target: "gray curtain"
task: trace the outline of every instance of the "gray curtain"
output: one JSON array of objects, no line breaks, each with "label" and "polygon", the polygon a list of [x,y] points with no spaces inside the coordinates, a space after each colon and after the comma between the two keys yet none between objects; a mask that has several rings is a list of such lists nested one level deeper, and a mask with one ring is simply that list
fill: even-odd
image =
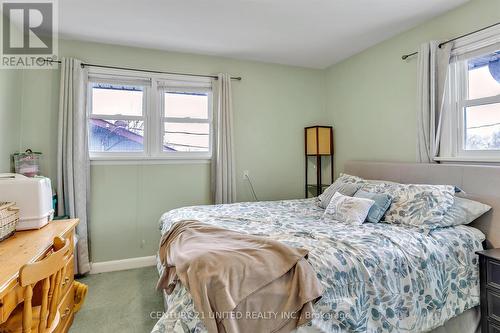
[{"label": "gray curtain", "polygon": [[230,74],[219,74],[215,86],[216,101],[214,123],[214,139],[212,163],[212,190],[215,204],[232,203],[236,201],[236,182],[234,152],[233,117],[232,102],[231,79]]},{"label": "gray curtain", "polygon": [[427,43],[422,44],[418,52],[418,69],[417,76],[418,82],[417,135],[417,161],[423,163],[430,163],[434,162],[434,157],[439,156],[440,142],[442,133],[443,121],[445,87],[449,64],[452,45],[450,43],[443,45],[440,49],[438,41],[432,41]]},{"label": "gray curtain", "polygon": [[78,239],[76,260],[78,273],[84,274],[90,271],[89,254],[88,231],[89,176],[90,170],[89,165],[85,101],[86,97],[86,70],[81,67],[82,62],[76,59],[63,58],[61,65],[60,94],[57,157],[57,189],[59,202],[58,209],[58,215],[68,215],[72,218],[78,218],[80,222],[76,229]]}]

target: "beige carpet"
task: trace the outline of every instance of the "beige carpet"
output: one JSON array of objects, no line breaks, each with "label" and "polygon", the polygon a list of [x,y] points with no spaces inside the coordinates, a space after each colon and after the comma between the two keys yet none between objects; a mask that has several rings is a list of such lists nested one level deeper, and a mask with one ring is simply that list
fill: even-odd
[{"label": "beige carpet", "polygon": [[158,277],[158,273],[154,267],[149,267],[133,270],[89,275],[78,280],[89,286],[88,294],[82,309],[77,313],[73,324],[70,333],[95,333],[124,332],[143,333],[150,332],[157,320],[152,318],[150,313],[163,312],[163,304],[161,294],[155,291],[155,287]]}]

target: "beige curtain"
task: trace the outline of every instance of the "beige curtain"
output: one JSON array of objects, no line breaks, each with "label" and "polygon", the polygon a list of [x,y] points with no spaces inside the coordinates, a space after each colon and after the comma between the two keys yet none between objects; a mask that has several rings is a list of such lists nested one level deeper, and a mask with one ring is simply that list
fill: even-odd
[{"label": "beige curtain", "polygon": [[76,59],[63,58],[61,65],[60,94],[57,158],[57,188],[59,204],[58,209],[58,215],[68,215],[72,218],[78,218],[80,222],[76,229],[78,239],[76,261],[79,274],[84,274],[90,271],[89,254],[88,231],[89,176],[90,170],[89,165],[86,116],[85,108],[86,90],[86,70],[81,67],[82,62]]},{"label": "beige curtain", "polygon": [[232,203],[236,201],[236,182],[234,152],[233,117],[231,79],[230,74],[218,74],[218,80],[214,81],[215,89],[216,99],[214,122],[214,140],[212,162],[212,189],[214,201],[217,204]]},{"label": "beige curtain", "polygon": [[427,43],[422,44],[418,52],[417,85],[418,83],[417,134],[417,161],[423,163],[430,163],[434,162],[434,157],[439,156],[440,144],[442,133],[444,113],[445,111],[444,105],[445,85],[448,72],[452,43],[445,44],[440,49],[438,41],[432,41]]}]

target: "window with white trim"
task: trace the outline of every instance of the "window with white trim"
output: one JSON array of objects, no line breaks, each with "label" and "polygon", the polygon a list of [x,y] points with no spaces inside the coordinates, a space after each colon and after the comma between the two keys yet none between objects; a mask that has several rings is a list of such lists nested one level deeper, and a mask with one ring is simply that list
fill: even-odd
[{"label": "window with white trim", "polygon": [[178,89],[160,88],[162,110],[162,125],[163,151],[194,152],[203,152],[208,153],[210,150],[210,130],[211,126],[210,97],[210,90],[188,88]]},{"label": "window with white trim", "polygon": [[94,154],[144,153],[146,150],[144,139],[145,133],[146,115],[145,108],[146,87],[139,85],[122,84],[110,81],[111,82],[91,82],[89,85],[89,101],[90,111],[88,123],[89,137],[89,153]]},{"label": "window with white trim", "polygon": [[136,77],[128,77],[115,72],[109,73],[99,70],[95,73],[89,73],[87,101],[88,111],[88,130],[89,152],[91,160],[176,159],[207,159],[211,158],[212,134],[212,97],[211,80],[203,78],[188,79],[184,77],[152,75]]},{"label": "window with white trim", "polygon": [[457,131],[452,135],[453,155],[458,158],[464,158],[474,160],[500,160],[500,30],[496,28],[467,38],[456,43],[452,51],[452,60],[450,64],[449,88],[450,92],[451,128]]}]

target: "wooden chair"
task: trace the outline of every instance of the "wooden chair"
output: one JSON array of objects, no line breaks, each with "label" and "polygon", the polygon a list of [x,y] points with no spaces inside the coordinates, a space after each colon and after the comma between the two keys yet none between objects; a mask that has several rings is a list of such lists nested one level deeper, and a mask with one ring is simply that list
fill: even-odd
[{"label": "wooden chair", "polygon": [[[21,304],[10,316],[5,324],[0,325],[0,332],[45,333],[50,333],[54,332],[58,325],[60,320],[60,314],[58,310],[58,306],[61,296],[61,280],[65,273],[65,269],[66,257],[69,257],[70,242],[59,237],[55,237],[53,247],[53,252],[43,259],[39,261],[25,265],[20,269],[19,278],[20,285],[24,288],[24,304]],[[41,298],[40,305],[33,306],[34,299]],[[41,290],[40,295],[33,295],[34,290]]]}]

